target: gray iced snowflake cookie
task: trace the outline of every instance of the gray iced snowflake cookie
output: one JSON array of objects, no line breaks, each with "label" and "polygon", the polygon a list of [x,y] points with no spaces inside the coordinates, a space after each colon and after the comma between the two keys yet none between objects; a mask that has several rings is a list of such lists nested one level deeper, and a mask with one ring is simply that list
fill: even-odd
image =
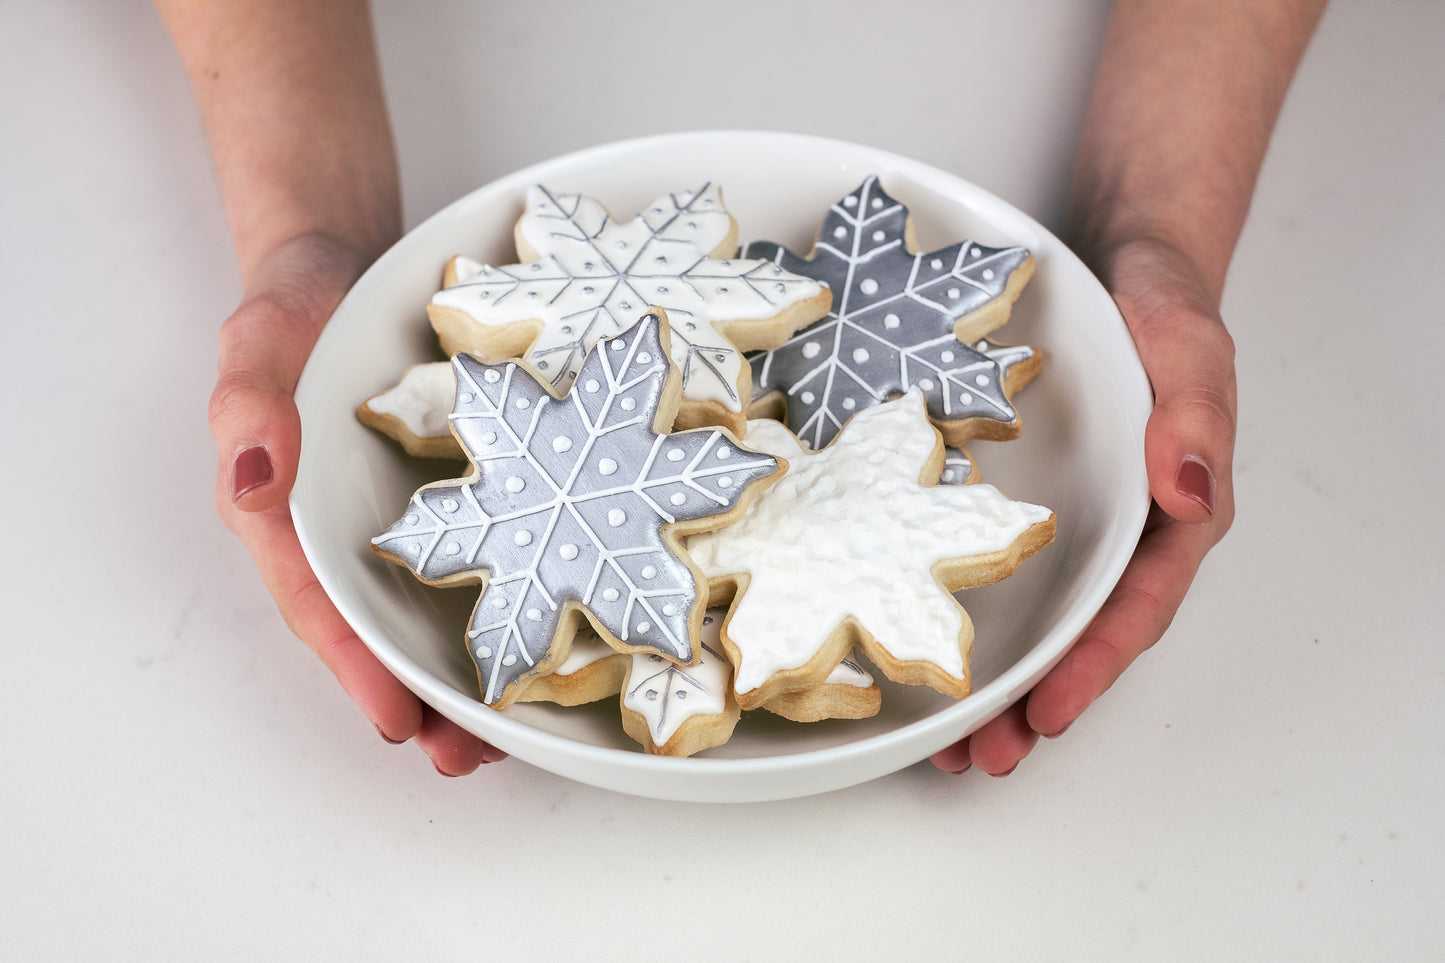
[{"label": "gray iced snowflake cookie", "polygon": [[599,201],[584,195],[555,192],[539,186],[528,190],[526,209],[515,230],[520,264],[494,267],[456,258],[445,276],[452,284],[433,297],[427,311],[447,354],[466,352],[493,360],[522,356],[560,391],[568,391],[587,351],[597,340],[629,326],[651,305],[667,311],[672,328],[672,357],[681,372],[684,385],[679,427],[720,424],[740,434],[744,430],[751,378],[741,352],[780,345],[793,332],[825,315],[830,293],[815,280],[790,273],[769,260],[735,258],[737,226],[724,207],[718,186],[709,182],[695,189],[662,196],[631,221],[615,221]]},{"label": "gray iced snowflake cookie", "polygon": [[992,248],[967,240],[927,254],[912,251],[909,210],[883,191],[872,175],[860,187],[833,205],[823,222],[813,253],[804,259],[769,241],[744,246],[742,256],[768,258],[791,272],[813,278],[831,287],[833,299],[828,317],[799,331],[783,346],[750,354],[756,404],[752,415],[782,418],[807,447],[817,450],[827,445],[854,413],[916,387],[924,393],[929,416],[951,446],[978,437],[1001,440],[1017,436],[1020,422],[1009,398],[1040,369],[1041,359],[1035,348],[1007,348],[979,339],[1005,322],[1013,303],[1033,273],[1033,256],[1023,247]]},{"label": "gray iced snowflake cookie", "polygon": [[450,424],[476,469],[470,477],[431,484],[416,492],[405,515],[372,542],[378,554],[405,565],[430,585],[484,584],[467,631],[467,645],[478,669],[484,703],[498,707],[512,703],[534,669],[546,670],[566,657],[571,639],[584,618],[617,650],[658,652],[683,663],[692,662],[705,604],[696,568],[679,548],[678,538],[729,524],[759,486],[783,468],[777,459],[742,447],[727,431],[702,429],[668,434],[678,403],[679,377],[669,361],[666,318],[651,313],[616,337],[601,340],[588,352],[570,393],[558,398],[535,372],[517,361],[489,366],[461,354],[453,362],[457,387]]}]

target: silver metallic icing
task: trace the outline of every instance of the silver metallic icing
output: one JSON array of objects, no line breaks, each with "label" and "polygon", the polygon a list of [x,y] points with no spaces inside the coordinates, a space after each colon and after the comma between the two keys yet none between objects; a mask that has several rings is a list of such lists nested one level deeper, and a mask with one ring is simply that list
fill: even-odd
[{"label": "silver metallic icing", "polygon": [[999,358],[958,341],[953,335],[954,321],[979,309],[1003,293],[1013,272],[1031,256],[1023,247],[991,248],[967,240],[930,253],[910,254],[904,241],[908,209],[885,193],[872,175],[857,189],[834,204],[824,220],[811,261],[771,242],[754,242],[743,247],[739,256],[768,258],[793,273],[828,283],[834,299],[829,316],[797,333],[782,347],[747,354],[753,369],[755,398],[779,390],[786,392],[787,424],[804,443],[815,450],[827,445],[856,410],[882,402],[914,385],[923,390],[930,418],[941,421],[985,418],[1008,423],[1017,417],[1003,390],[1004,369]]},{"label": "silver metallic icing", "polygon": [[514,363],[487,365],[461,354],[453,360],[458,389],[450,421],[480,476],[431,484],[417,491],[405,515],[372,542],[429,582],[485,575],[488,583],[473,612],[466,637],[483,683],[483,702],[497,703],[509,685],[546,657],[557,635],[565,602],[580,601],[615,638],[687,662],[694,657],[687,621],[700,596],[692,571],[664,543],[663,526],[729,512],[750,484],[777,471],[777,459],[738,447],[725,433],[707,428],[661,435],[652,430],[670,368],[660,335],[661,319],[651,313],[617,337],[602,340],[586,355],[571,393],[557,400],[528,370]]}]

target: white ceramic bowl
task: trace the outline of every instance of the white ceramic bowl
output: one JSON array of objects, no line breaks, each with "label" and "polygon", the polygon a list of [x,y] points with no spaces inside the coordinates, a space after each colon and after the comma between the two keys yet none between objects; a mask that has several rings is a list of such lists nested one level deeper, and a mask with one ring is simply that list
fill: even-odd
[{"label": "white ceramic bowl", "polygon": [[[1060,658],[1102,604],[1133,550],[1150,503],[1141,452],[1151,394],[1128,332],[1108,295],[1083,265],[1043,227],[1011,206],[955,176],[906,158],[858,145],[802,136],[755,132],[704,132],[627,141],[550,160],[487,185],[446,208],[408,234],[367,272],[338,308],[307,366],[297,394],[305,441],[292,506],[302,544],[324,587],[367,645],[415,693],[450,719],[523,761],[586,783],[645,796],[692,801],[754,801],[806,795],[860,783],[915,763],[977,728],[1022,695]],[[1036,275],[995,340],[1043,347],[1045,371],[1014,399],[1025,424],[1020,440],[969,445],[984,475],[1012,498],[1050,506],[1058,515],[1058,539],[1003,583],[959,595],[976,624],[973,696],[957,702],[926,689],[884,685],[884,709],[874,719],[793,725],[759,712],[743,720],[729,744],[689,759],[647,757],[625,736],[613,699],[578,709],[526,703],[500,713],[480,703],[463,636],[476,589],[435,590],[369,552],[369,539],[395,520],[418,485],[453,475],[446,463],[412,461],[353,417],[357,404],[394,383],[407,365],[440,357],[424,311],[447,259],[458,253],[498,265],[516,262],[511,230],[533,183],[595,195],[624,220],[662,193],[718,181],[744,240],[773,240],[805,253],[826,210],[871,173],[913,212],[919,244],[928,251],[968,237],[993,245],[1024,244],[1036,253]]]}]

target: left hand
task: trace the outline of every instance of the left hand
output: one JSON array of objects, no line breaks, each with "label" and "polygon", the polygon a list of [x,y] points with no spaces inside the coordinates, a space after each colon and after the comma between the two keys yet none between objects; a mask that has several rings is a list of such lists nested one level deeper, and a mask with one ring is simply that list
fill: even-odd
[{"label": "left hand", "polygon": [[1179,250],[1160,241],[1144,239],[1122,245],[1095,266],[1128,324],[1156,397],[1146,432],[1145,455],[1153,506],[1134,555],[1101,610],[1060,662],[1022,699],[968,737],[931,757],[935,766],[948,772],[962,772],[973,766],[994,776],[1009,775],[1041,737],[1059,737],[1139,656],[1161,638],[1176,613],[1204,557],[1229,529],[1235,513],[1231,474],[1236,420],[1234,346],[1203,276]]}]

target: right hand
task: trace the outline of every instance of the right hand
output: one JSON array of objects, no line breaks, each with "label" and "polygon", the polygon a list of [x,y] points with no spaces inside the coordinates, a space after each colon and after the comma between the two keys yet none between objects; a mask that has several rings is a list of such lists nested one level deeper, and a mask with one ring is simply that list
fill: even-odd
[{"label": "right hand", "polygon": [[464,775],[484,764],[506,756],[426,706],[382,665],[340,615],[313,573],[298,540],[287,500],[296,476],[302,440],[300,418],[292,396],[303,367],[334,307],[367,265],[365,256],[333,237],[306,234],[283,243],[261,258],[251,273],[242,303],[221,328],[219,374],[209,409],[209,420],[220,454],[215,499],[219,516],[244,543],[288,626],[319,657],[388,743],[415,740],[442,775]]}]

